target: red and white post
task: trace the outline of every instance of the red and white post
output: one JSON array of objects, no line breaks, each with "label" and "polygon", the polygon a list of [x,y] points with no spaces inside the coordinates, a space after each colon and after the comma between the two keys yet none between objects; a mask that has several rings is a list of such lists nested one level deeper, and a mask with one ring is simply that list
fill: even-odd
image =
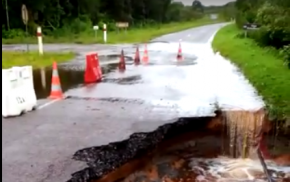
[{"label": "red and white post", "polygon": [[104,43],[107,43],[107,25],[105,24],[103,24],[103,33]]},{"label": "red and white post", "polygon": [[37,28],[37,36],[38,40],[39,54],[42,55],[43,53],[43,48],[42,35],[42,31],[40,26],[38,27]]}]

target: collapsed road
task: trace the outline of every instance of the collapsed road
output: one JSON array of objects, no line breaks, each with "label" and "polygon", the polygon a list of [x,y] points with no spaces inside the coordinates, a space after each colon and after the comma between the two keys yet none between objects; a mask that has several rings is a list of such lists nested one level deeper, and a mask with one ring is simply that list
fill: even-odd
[{"label": "collapsed road", "polygon": [[[211,37],[223,24],[210,25],[160,37],[148,46],[150,65],[136,67],[128,63],[126,72],[121,74],[116,69],[104,75],[104,81],[98,84],[86,85],[81,85],[66,92],[68,98],[36,111],[29,113],[17,118],[2,119],[2,181],[7,182],[13,181],[22,182],[38,182],[79,181],[102,180],[108,182],[122,181],[159,181],[165,178],[188,178],[188,174],[180,174],[168,169],[160,168],[158,176],[150,168],[150,175],[144,176],[140,167],[141,175],[130,176],[141,166],[147,166],[147,163],[157,156],[160,165],[166,165],[159,160],[164,154],[159,154],[177,143],[172,141],[181,134],[190,133],[190,139],[200,139],[189,143],[189,148],[193,149],[200,148],[199,152],[190,152],[197,157],[213,158],[220,154],[220,142],[213,139],[221,134],[212,130],[210,126],[217,106],[224,110],[235,108],[243,110],[253,110],[263,107],[263,101],[256,95],[255,91],[234,66],[220,56],[213,53],[209,44]],[[181,39],[184,62],[175,63],[179,40]],[[176,169],[182,169],[188,161],[176,163]],[[126,52],[126,56],[134,56],[134,49]],[[285,173],[279,174],[274,171],[273,175],[285,177],[288,167]],[[175,156],[173,161],[179,161],[183,159]],[[193,178],[204,179],[199,174]],[[255,171],[261,175],[259,166]],[[211,176],[209,180],[213,181],[217,177]],[[79,46],[83,52],[85,47]],[[203,151],[213,151],[213,154]],[[180,140],[185,141],[182,135]],[[206,139],[202,137],[207,134]]]}]

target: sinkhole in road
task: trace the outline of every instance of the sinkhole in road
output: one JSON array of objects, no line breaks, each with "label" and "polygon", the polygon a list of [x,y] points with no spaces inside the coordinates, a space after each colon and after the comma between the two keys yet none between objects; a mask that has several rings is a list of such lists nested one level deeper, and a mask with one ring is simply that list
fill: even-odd
[{"label": "sinkhole in road", "polygon": [[[249,145],[253,145],[257,140],[248,136],[247,148],[246,153],[249,152],[246,159],[237,158],[236,154],[241,155],[245,152],[243,146],[237,147],[240,143],[236,141],[233,148],[231,141],[233,133],[240,137],[244,138],[244,132],[248,132],[254,126],[259,128],[258,124],[262,121],[259,119],[262,113],[242,111],[237,112],[227,111],[217,112],[217,116],[213,117],[194,117],[180,118],[168,121],[168,123],[159,127],[153,131],[132,134],[128,139],[121,141],[111,143],[107,145],[86,148],[78,151],[74,154],[73,159],[83,161],[87,163],[88,167],[82,170],[72,174],[72,178],[67,182],[199,182],[246,182],[268,181],[267,176],[264,171],[261,162],[256,155],[255,147],[249,147]],[[290,167],[284,166],[278,166],[274,159],[266,161],[266,167],[270,177],[277,182],[285,182],[290,180]],[[254,121],[254,125],[247,123],[243,125],[236,125],[247,118],[249,122]],[[232,128],[235,128],[235,132],[232,132]]]}]

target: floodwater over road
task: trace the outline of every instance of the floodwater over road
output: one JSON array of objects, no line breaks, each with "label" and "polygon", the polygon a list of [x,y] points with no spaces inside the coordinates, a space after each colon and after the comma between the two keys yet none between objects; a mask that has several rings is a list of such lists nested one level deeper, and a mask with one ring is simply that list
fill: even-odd
[{"label": "floodwater over road", "polygon": [[[179,43],[153,43],[148,46],[150,61],[149,65],[134,66],[131,59],[127,61],[127,67],[125,73],[114,69],[104,75],[104,80],[100,83],[68,90],[66,93],[69,100],[103,100],[111,102],[139,103],[145,105],[150,105],[154,111],[162,114],[175,112],[177,116],[183,117],[212,116],[217,106],[226,110],[254,110],[263,107],[263,102],[256,94],[252,87],[233,65],[226,61],[219,55],[215,55],[206,45],[188,43],[182,43],[184,60],[180,62],[176,61],[176,56]],[[176,143],[170,148],[163,147],[147,156],[136,159],[124,165],[113,172],[101,178],[95,178],[97,182],[139,182],[157,182],[161,181],[170,182],[189,182],[198,181],[202,182],[243,181],[248,180],[265,181],[267,177],[264,172],[259,160],[248,160],[232,159],[225,157],[218,157],[224,154],[221,150],[223,140],[212,132],[208,131],[199,132],[193,131],[189,140]],[[277,166],[273,163],[267,161],[267,167],[272,170],[270,175],[278,181],[289,178],[290,168]],[[91,168],[98,167],[85,156],[95,149],[87,149],[83,157],[76,157],[77,160],[85,160]],[[157,127],[146,122],[140,129],[146,130]],[[109,153],[105,148],[99,152]],[[102,162],[97,162],[100,166],[99,172],[102,168]],[[88,173],[82,170],[78,175]],[[77,181],[85,180],[80,176]],[[122,152],[125,158],[127,152]],[[128,56],[135,56],[129,52]],[[120,161],[116,157],[114,161]]]},{"label": "floodwater over road", "polygon": [[[129,72],[129,77],[127,73],[113,76],[111,75],[107,76],[108,73],[112,72],[116,72],[117,64],[120,58],[120,54],[115,51],[108,51],[108,53],[104,55],[100,55],[99,59],[102,65],[102,69],[104,76],[104,82],[112,82],[115,80],[120,83],[131,78],[130,74],[134,77],[141,77],[142,72],[138,73],[138,69],[133,66],[133,60],[135,52],[135,47],[130,48],[125,48],[125,58],[127,66],[127,72]],[[83,77],[86,64],[85,58],[85,54],[80,54],[82,55],[78,55],[76,61],[64,63],[60,64],[58,69],[61,81],[61,85],[64,92],[71,90],[72,93],[74,88],[83,86]],[[150,61],[147,66],[159,65],[167,66],[172,65],[170,66],[176,65],[183,66],[196,64],[195,60],[197,56],[191,55],[183,55],[185,56],[183,61],[179,63],[176,62],[176,52],[168,52],[149,50],[150,54]],[[51,77],[52,73],[52,69],[48,67],[43,69],[34,70],[34,83],[36,94],[38,99],[43,99],[48,97],[50,92]],[[150,46],[155,44],[151,43]],[[114,76],[116,78],[110,78]],[[117,77],[121,75],[121,77]],[[119,82],[118,79],[121,81]]]},{"label": "floodwater over road", "polygon": [[[195,115],[193,108],[210,108],[212,104],[217,104],[222,108],[230,109],[233,108],[246,109],[244,110],[261,108],[263,104],[262,100],[256,94],[252,87],[238,71],[235,67],[228,62],[226,62],[218,55],[214,55],[210,48],[202,44],[182,43],[184,60],[177,63],[176,56],[178,49],[178,43],[153,43],[148,46],[149,54],[149,65],[135,67],[129,59],[125,73],[119,73],[118,70],[114,70],[104,75],[104,81],[89,87],[80,87],[73,89],[67,91],[67,95],[76,98],[88,97],[95,98],[110,98],[137,99],[160,105],[167,105],[179,107],[184,112],[189,112],[189,115]],[[134,57],[134,51],[127,51],[127,56]],[[205,114],[207,115],[212,112],[212,109],[208,109]]]}]

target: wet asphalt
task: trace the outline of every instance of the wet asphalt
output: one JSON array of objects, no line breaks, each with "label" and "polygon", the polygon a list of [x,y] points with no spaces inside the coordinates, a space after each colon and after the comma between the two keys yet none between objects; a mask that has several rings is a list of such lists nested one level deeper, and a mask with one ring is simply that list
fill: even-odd
[{"label": "wet asphalt", "polygon": [[[216,85],[201,86],[191,85],[192,82],[196,82],[200,79],[201,67],[195,68],[200,53],[198,49],[208,43],[213,35],[223,24],[214,24],[163,36],[153,40],[153,44],[148,44],[150,65],[135,67],[129,59],[127,63],[127,70],[122,74],[113,69],[105,74],[103,83],[84,86],[80,83],[72,89],[67,89],[67,99],[53,103],[35,111],[27,113],[20,117],[2,119],[2,182],[59,182],[69,180],[70,174],[83,168],[85,164],[72,160],[72,155],[79,149],[87,147],[106,144],[110,142],[126,139],[130,134],[141,131],[151,131],[173,118],[189,116],[207,116],[213,114],[215,98],[207,98]],[[88,52],[97,51],[101,54],[117,54],[123,48],[127,57],[134,56],[135,45],[68,45],[46,44],[45,51],[73,51],[77,53],[77,58],[66,64],[72,67],[84,64],[84,57]],[[178,48],[178,40],[187,44],[184,48],[184,63],[175,62]],[[2,50],[25,50],[25,45],[2,45]],[[45,99],[40,101],[41,105],[47,103]],[[206,82],[208,78],[204,76],[202,82]],[[192,110],[195,106],[199,106],[199,110]],[[37,46],[30,46],[32,50]],[[172,52],[172,47],[177,52]],[[68,78],[73,80],[73,76]]]}]

